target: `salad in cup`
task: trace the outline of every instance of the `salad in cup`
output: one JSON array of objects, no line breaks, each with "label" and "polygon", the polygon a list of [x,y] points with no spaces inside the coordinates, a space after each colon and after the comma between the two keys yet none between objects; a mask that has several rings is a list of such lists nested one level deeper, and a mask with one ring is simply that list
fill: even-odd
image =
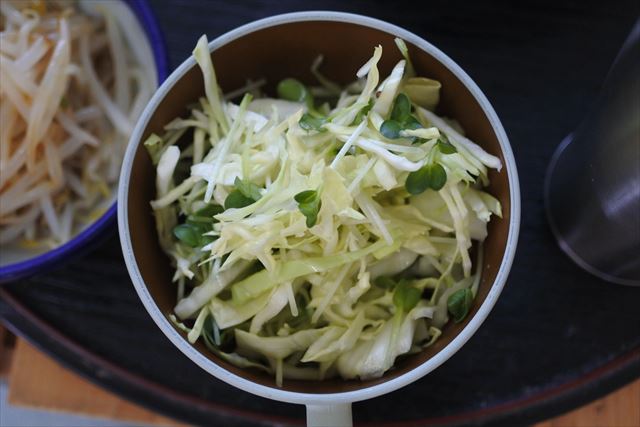
[{"label": "salad in cup", "polygon": [[355,72],[356,81],[343,87],[321,74],[322,56],[310,66],[318,84],[311,86],[290,77],[279,82],[273,95],[263,93],[264,81],[249,81],[245,87],[224,95],[218,86],[205,35],[201,37],[193,53],[204,77],[205,95],[189,108],[189,117],[177,117],[166,126],[162,134],[153,134],[144,142],[156,170],[156,197],[152,204],[160,245],[173,262],[177,302],[170,318],[175,325],[186,332],[191,343],[201,340],[211,352],[239,367],[264,371],[273,375],[280,386],[285,378],[320,380],[337,376],[347,379],[377,378],[393,367],[398,357],[419,352],[436,342],[447,322],[462,322],[473,307],[481,276],[482,247],[492,215],[502,216],[500,202],[482,189],[489,185],[488,169],[501,169],[501,161],[464,136],[458,122],[434,114],[439,101],[440,82],[416,74],[404,42],[396,38],[396,44],[403,57],[386,77],[377,68],[384,51],[374,46],[372,57]]}]

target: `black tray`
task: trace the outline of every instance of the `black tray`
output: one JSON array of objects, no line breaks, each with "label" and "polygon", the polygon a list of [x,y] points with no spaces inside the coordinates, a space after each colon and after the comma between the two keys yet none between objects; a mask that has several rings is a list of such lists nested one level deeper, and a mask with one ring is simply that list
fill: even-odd
[{"label": "black tray", "polygon": [[[453,425],[472,424],[511,425],[533,422],[558,414],[606,393],[640,376],[640,289],[606,284],[579,269],[558,250],[546,224],[543,208],[542,187],[545,168],[557,143],[578,124],[595,98],[607,70],[640,11],[640,3],[634,0],[612,3],[596,1],[539,4],[513,9],[510,2],[395,1],[378,2],[360,1],[304,2],[305,9],[344,10],[374,16],[408,28],[438,46],[460,64],[486,93],[503,121],[515,152],[522,190],[522,224],[518,253],[506,287],[490,317],[470,341],[444,365],[416,383],[389,395],[353,405],[357,425]],[[7,325],[67,366],[99,384],[145,406],[187,422],[210,425],[253,425],[302,424],[304,413],[303,407],[268,401],[237,390],[206,374],[174,348],[150,320],[132,288],[121,255],[114,229],[103,245],[51,273],[0,288],[0,315]],[[166,36],[172,65],[176,66],[189,55],[199,35],[205,31],[211,38],[253,19],[303,8],[302,1],[184,2],[175,0],[152,2]]]}]

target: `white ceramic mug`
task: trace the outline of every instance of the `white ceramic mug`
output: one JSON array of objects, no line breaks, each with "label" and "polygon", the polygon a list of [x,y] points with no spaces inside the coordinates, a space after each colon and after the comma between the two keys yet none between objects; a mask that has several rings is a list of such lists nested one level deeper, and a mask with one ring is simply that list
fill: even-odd
[{"label": "white ceramic mug", "polygon": [[[442,52],[418,36],[391,24],[363,16],[334,12],[301,12],[275,16],[250,23],[216,38],[208,45],[212,52],[256,32],[293,23],[346,23],[402,39],[414,48],[424,52],[450,75],[450,79],[466,98],[475,115],[483,114],[486,131],[492,133],[495,149],[503,160],[504,166],[502,173],[503,184],[502,204],[506,214],[502,224],[503,235],[497,243],[501,256],[487,268],[491,269],[492,281],[482,285],[486,291],[483,300],[477,302],[473,312],[444,346],[422,363],[408,370],[384,375],[383,380],[357,386],[345,391],[314,393],[288,389],[286,380],[283,388],[250,380],[241,372],[234,372],[222,366],[209,355],[188,343],[183,334],[175,328],[167,318],[168,312],[160,308],[154,295],[158,287],[149,283],[160,279],[152,277],[155,273],[142,264],[152,262],[146,260],[148,239],[154,232],[149,230],[146,237],[138,237],[140,227],[146,227],[137,210],[149,210],[141,216],[152,222],[147,200],[139,201],[138,188],[151,178],[138,170],[150,168],[139,166],[140,162],[146,162],[144,154],[139,155],[141,143],[149,132],[150,123],[164,119],[156,111],[175,86],[195,65],[195,60],[190,57],[172,73],[159,89],[144,112],[135,129],[123,164],[118,201],[118,222],[123,252],[131,278],[144,305],[156,323],[169,339],[190,359],[215,377],[249,393],[279,401],[306,405],[308,426],[352,426],[351,403],[376,397],[398,389],[419,379],[446,361],[475,333],[490,312],[503,288],[514,257],[520,221],[520,195],[515,161],[505,132],[493,108],[478,87],[464,71]],[[445,84],[442,91],[452,90]]]}]

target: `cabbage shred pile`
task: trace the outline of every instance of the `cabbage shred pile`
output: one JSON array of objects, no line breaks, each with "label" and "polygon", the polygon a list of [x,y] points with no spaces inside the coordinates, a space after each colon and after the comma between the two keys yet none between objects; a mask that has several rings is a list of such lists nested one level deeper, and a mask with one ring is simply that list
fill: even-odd
[{"label": "cabbage shred pile", "polygon": [[[160,243],[175,265],[178,302],[170,319],[194,342],[200,339],[218,356],[238,366],[261,370],[274,375],[279,386],[285,378],[318,380],[339,375],[346,379],[379,377],[393,366],[398,356],[419,352],[437,340],[445,323],[463,321],[472,308],[479,282],[481,259],[471,262],[472,241],[483,242],[491,215],[501,216],[500,202],[480,188],[488,184],[488,168],[500,169],[501,161],[465,137],[458,123],[433,114],[439,99],[439,82],[415,75],[403,40],[395,40],[404,57],[383,81],[377,67],[383,48],[375,46],[372,58],[356,72],[357,80],[343,89],[319,73],[322,56],[311,66],[319,86],[311,88],[292,78],[278,84],[278,98],[269,98],[260,93],[261,82],[249,82],[245,88],[224,97],[219,88],[204,35],[193,52],[204,78],[206,95],[191,107],[191,116],[170,121],[163,135],[152,134],[145,143],[157,171],[157,198],[152,202]],[[238,104],[232,100],[245,93]]]}]

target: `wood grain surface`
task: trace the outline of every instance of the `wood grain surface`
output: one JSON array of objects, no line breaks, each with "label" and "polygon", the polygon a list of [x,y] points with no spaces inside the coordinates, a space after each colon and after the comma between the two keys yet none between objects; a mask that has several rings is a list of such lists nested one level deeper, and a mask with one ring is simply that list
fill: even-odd
[{"label": "wood grain surface", "polygon": [[128,422],[166,426],[175,426],[182,425],[175,421],[149,411],[137,405],[124,400],[70,372],[23,340],[18,338],[11,367],[8,377],[9,389],[8,400],[10,404],[63,412],[101,417]]},{"label": "wood grain surface", "polygon": [[640,379],[614,392],[583,407],[563,415],[541,423],[537,424],[536,427],[594,427],[598,426],[625,427],[636,427],[640,426]]},{"label": "wood grain surface", "polygon": [[[176,426],[185,425],[165,417],[161,416],[120,398],[105,390],[92,384],[61,366],[22,339],[17,339],[15,350],[6,346],[0,346],[0,361],[8,362],[8,355],[13,355],[9,377],[9,403],[21,406],[102,417],[127,422],[142,423],[163,426]],[[534,427],[640,427],[640,378],[634,382],[616,391],[581,408],[544,422],[539,423]],[[0,343],[6,343],[6,331],[0,324]]]}]

